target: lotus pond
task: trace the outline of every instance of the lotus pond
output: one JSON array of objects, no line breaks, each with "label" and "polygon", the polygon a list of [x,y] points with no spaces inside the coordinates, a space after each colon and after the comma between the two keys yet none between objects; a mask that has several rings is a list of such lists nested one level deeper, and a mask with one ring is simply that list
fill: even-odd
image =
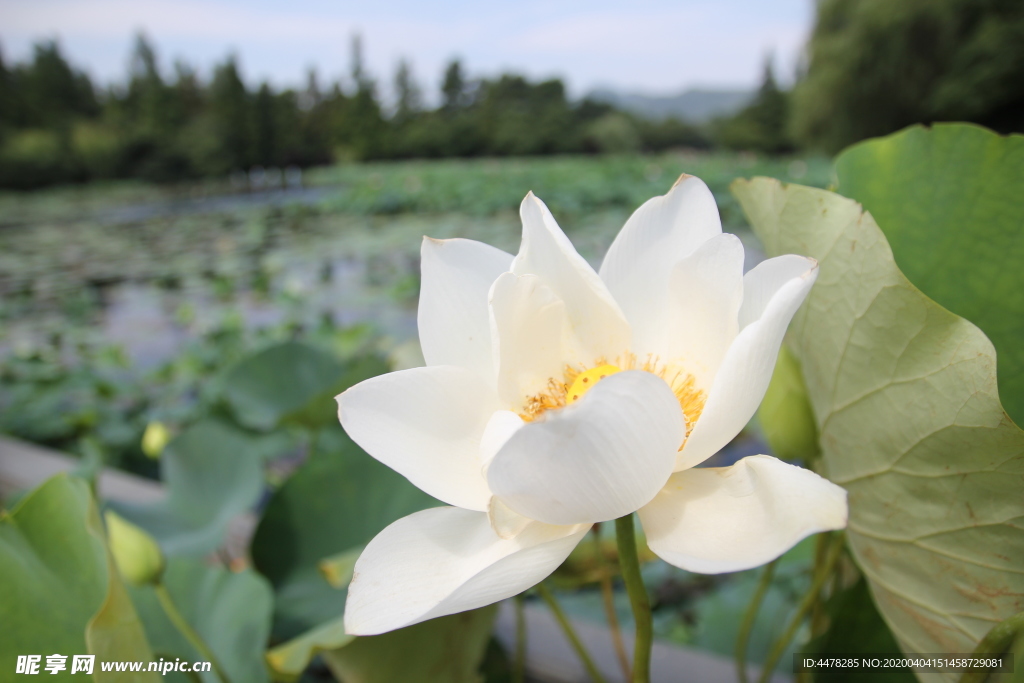
[{"label": "lotus pond", "polygon": [[[762,414],[709,464],[724,465],[762,451],[810,465],[850,491],[850,528],[805,539],[767,569],[706,576],[677,569],[649,554],[640,554],[658,639],[732,657],[741,639],[747,661],[787,670],[791,652],[970,652],[992,625],[1020,611],[1019,538],[1021,462],[1019,352],[1009,349],[1020,325],[1002,324],[985,287],[1006,293],[1007,311],[1020,313],[1020,291],[966,257],[988,249],[1000,263],[1020,250],[1010,235],[1024,214],[1007,178],[1024,179],[1020,137],[1001,138],[971,126],[912,130],[847,150],[838,160],[685,153],[651,156],[412,162],[334,166],[295,175],[259,170],[221,182],[169,187],[125,183],[0,195],[0,432],[81,457],[80,470],[5,501],[0,523],[0,584],[43,598],[0,605],[19,635],[0,644],[0,668],[25,652],[53,648],[123,660],[209,657],[172,624],[151,585],[124,586],[114,570],[97,514],[112,513],[149,533],[166,559],[160,586],[172,596],[221,666],[202,680],[516,681],[517,655],[489,636],[495,610],[487,607],[371,637],[346,636],[341,620],[355,557],[385,525],[438,503],[361,450],[338,425],[333,396],[367,377],[422,364],[415,330],[421,236],[472,238],[515,253],[520,239],[519,202],[531,190],[544,200],[583,256],[595,266],[630,213],[685,172],[702,178],[715,194],[724,226],[744,242],[748,269],[766,256],[798,252],[818,259],[823,273],[791,328]],[[634,628],[610,529],[601,529],[582,542],[545,585],[573,619],[605,623],[611,612],[628,633]],[[156,506],[97,500],[88,484],[102,465],[163,481],[169,496]],[[32,577],[16,570],[19,548],[41,548],[60,542],[62,569]],[[230,519],[247,512],[257,519],[250,547],[239,558],[222,552]],[[955,199],[952,168],[980,177],[970,211]],[[32,617],[46,603],[67,616],[60,626]],[[906,669],[873,680],[914,680]],[[965,226],[987,237],[963,242]],[[542,595],[530,590],[524,601],[542,605]],[[969,286],[950,287],[954,274]]]}]

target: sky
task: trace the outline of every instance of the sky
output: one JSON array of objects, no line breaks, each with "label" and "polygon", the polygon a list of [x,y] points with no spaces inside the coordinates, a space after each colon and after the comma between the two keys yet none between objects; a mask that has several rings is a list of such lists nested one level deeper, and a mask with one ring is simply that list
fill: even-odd
[{"label": "sky", "polygon": [[123,80],[134,35],[141,30],[152,40],[167,74],[175,59],[184,59],[205,76],[232,51],[239,57],[244,79],[252,85],[267,79],[275,87],[302,85],[311,66],[317,69],[321,84],[349,74],[351,36],[361,34],[366,68],[387,90],[399,60],[406,59],[429,98],[437,89],[443,68],[453,58],[460,58],[472,77],[513,71],[533,78],[561,77],[575,97],[598,87],[653,94],[674,94],[690,87],[750,88],[758,85],[766,55],[773,53],[780,81],[790,81],[813,21],[814,0],[656,0],[627,3],[604,0],[518,0],[514,3],[458,0],[352,2],[337,0],[0,0],[0,48],[7,63],[28,58],[35,40],[57,37],[66,56],[103,84]]}]

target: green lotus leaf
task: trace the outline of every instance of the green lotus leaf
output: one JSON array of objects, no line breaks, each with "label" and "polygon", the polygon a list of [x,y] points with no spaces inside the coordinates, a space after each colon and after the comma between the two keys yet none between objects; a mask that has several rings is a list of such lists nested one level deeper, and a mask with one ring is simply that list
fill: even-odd
[{"label": "green lotus leaf", "polygon": [[337,422],[334,396],[362,379],[389,371],[385,360],[374,355],[359,356],[345,363],[329,353],[303,343],[290,341],[269,348],[239,362],[227,374],[223,389],[225,399],[240,423],[250,428],[265,431],[286,424],[296,424],[314,429]]},{"label": "green lotus leaf", "polygon": [[[209,647],[232,683],[262,683],[270,680],[262,657],[269,637],[273,601],[272,590],[264,578],[250,569],[232,572],[220,567],[208,566],[201,560],[190,558],[177,558],[169,562],[164,578],[164,585],[181,614]],[[138,610],[155,654],[167,660],[201,661],[206,659],[183,636],[169,620],[152,586],[130,586],[129,591]],[[212,671],[199,674],[205,683],[219,683]]]},{"label": "green lotus leaf", "polygon": [[0,601],[0,671],[12,676],[19,655],[43,654],[39,672],[47,676],[45,654],[67,655],[65,675],[70,675],[73,655],[95,654],[94,680],[106,682],[158,682],[157,673],[101,672],[101,661],[150,661],[152,657],[143,629],[105,544],[105,533],[87,483],[65,474],[55,476],[24,497],[12,511],[0,513],[0,585],[5,593]]},{"label": "green lotus leaf", "polygon": [[482,662],[497,612],[497,605],[439,618],[380,635],[359,637],[343,648],[324,652],[324,660],[337,678],[348,683],[391,683],[395,681],[406,683],[478,683],[480,677],[478,671]]},{"label": "green lotus leaf", "polygon": [[997,353],[999,394],[1004,408],[1019,426],[1024,424],[1024,231],[1024,135],[1001,136],[978,126],[966,124],[935,124],[931,129],[916,125],[893,135],[860,143],[844,151],[835,161],[840,193],[862,203],[884,232],[900,269],[911,282],[937,303],[978,325],[993,343]]},{"label": "green lotus leaf", "polygon": [[356,636],[348,635],[345,631],[343,615],[320,625],[303,634],[276,647],[266,653],[266,660],[275,680],[289,683],[298,680],[314,656],[322,652],[341,648],[346,646],[356,639]]},{"label": "green lotus leaf", "polygon": [[231,519],[253,507],[263,488],[263,479],[261,459],[253,439],[246,433],[224,422],[210,418],[195,424],[172,440],[161,456],[161,477],[168,490],[168,498],[153,504],[110,503],[119,514],[155,537],[164,553],[169,556],[203,555],[220,547]]},{"label": "green lotus leaf", "polygon": [[848,535],[850,549],[868,581],[876,604],[904,651],[967,653],[995,623],[1024,609],[1024,434],[1002,410],[997,392],[995,350],[978,327],[940,306],[916,289],[899,270],[883,233],[855,201],[826,191],[760,178],[733,182],[732,189],[770,256],[792,252],[818,258],[821,274],[790,328],[788,342],[799,360],[818,428],[824,474],[849,492],[850,513]]},{"label": "green lotus leaf", "polygon": [[314,453],[275,493],[267,505],[253,539],[251,554],[256,568],[269,579],[276,593],[274,636],[285,641],[339,617],[344,611],[346,591],[333,588],[321,572],[320,561],[364,545],[386,526],[401,517],[438,503],[394,471],[370,457],[348,438],[340,426],[333,426],[318,433]]}]

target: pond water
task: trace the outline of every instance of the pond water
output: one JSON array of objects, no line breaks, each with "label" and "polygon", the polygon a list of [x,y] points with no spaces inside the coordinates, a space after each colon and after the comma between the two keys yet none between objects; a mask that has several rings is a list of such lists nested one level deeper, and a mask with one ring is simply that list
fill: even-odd
[{"label": "pond water", "polygon": [[[4,228],[0,237],[10,248],[0,270],[0,291],[8,300],[6,333],[0,343],[0,352],[35,343],[74,320],[100,341],[122,346],[135,369],[147,370],[171,358],[189,341],[230,313],[251,329],[270,326],[292,319],[307,321],[328,316],[338,327],[367,323],[396,345],[415,339],[420,240],[422,236],[475,238],[514,252],[518,246],[520,223],[512,212],[483,217],[449,213],[429,215],[353,216],[318,210],[338,192],[338,187],[311,187],[99,207],[78,218],[69,211],[59,220]],[[579,250],[595,267],[628,214],[613,210],[572,217],[564,226]],[[738,231],[746,247],[747,270],[764,257],[751,233]]]}]

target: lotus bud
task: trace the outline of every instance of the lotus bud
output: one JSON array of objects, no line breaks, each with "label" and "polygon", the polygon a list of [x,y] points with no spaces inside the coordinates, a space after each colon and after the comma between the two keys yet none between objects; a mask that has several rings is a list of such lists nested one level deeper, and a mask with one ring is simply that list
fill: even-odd
[{"label": "lotus bud", "polygon": [[165,566],[165,560],[163,554],[155,540],[144,530],[126,520],[109,509],[105,514],[110,549],[121,575],[129,582],[135,585],[155,584],[160,582]]},{"label": "lotus bud", "polygon": [[148,424],[145,430],[142,438],[141,447],[144,454],[151,459],[158,459],[162,452],[169,442],[171,438],[170,430],[161,422],[157,421],[153,421]]}]

